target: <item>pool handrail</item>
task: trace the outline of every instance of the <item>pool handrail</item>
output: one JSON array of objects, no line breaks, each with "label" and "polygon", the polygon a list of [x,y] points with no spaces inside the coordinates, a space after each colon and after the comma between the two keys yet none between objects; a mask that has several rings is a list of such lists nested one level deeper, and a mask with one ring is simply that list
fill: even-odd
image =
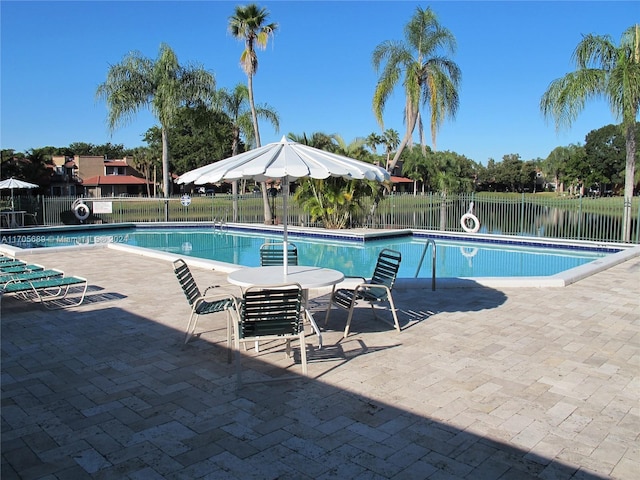
[{"label": "pool handrail", "polygon": [[432,291],[436,291],[436,245],[434,240],[430,238],[425,240],[425,245],[416,271],[415,278],[417,278],[421,268],[427,250],[430,244],[432,245],[432,281],[431,283],[432,287]]}]

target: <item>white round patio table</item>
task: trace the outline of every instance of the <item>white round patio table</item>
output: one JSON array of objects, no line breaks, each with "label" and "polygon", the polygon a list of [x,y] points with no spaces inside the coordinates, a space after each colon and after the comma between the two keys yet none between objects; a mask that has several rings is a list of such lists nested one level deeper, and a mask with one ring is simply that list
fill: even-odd
[{"label": "white round patio table", "polygon": [[[267,286],[288,283],[299,283],[303,291],[306,309],[308,301],[308,290],[312,288],[319,288],[329,286],[334,286],[339,283],[344,279],[344,274],[339,271],[326,268],[310,266],[288,266],[286,276],[284,270],[284,266],[274,266],[250,267],[236,270],[229,273],[228,278],[229,283],[243,287],[262,286]],[[321,333],[310,311],[307,313],[314,332],[318,335],[319,348],[322,348],[322,338]]]},{"label": "white round patio table", "polygon": [[228,281],[233,284],[243,287],[272,285],[286,283],[296,283],[300,284],[303,290],[335,285],[344,279],[344,275],[339,271],[325,268],[310,266],[288,266],[286,276],[284,270],[284,266],[273,266],[253,267],[243,268],[233,271],[228,274]]}]

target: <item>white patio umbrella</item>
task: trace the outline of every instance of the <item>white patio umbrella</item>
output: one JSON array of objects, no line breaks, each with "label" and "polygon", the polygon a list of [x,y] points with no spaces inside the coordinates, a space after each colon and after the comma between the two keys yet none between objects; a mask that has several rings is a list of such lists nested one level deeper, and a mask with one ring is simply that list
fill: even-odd
[{"label": "white patio umbrella", "polygon": [[7,179],[0,181],[0,189],[11,189],[11,210],[14,210],[14,189],[26,189],[39,188],[39,185],[19,180],[12,177]]},{"label": "white patio umbrella", "polygon": [[[324,179],[330,177],[341,177],[347,179],[365,179],[381,182],[390,179],[390,175],[384,168],[294,142],[290,142],[283,136],[281,140],[193,170],[185,173],[177,179],[177,183],[182,184],[193,183],[197,185],[218,182],[222,180],[232,181],[242,179],[252,179],[258,181],[265,181],[269,179],[282,179],[283,191],[283,249],[287,253],[287,203],[289,191],[289,182],[305,177]],[[287,270],[287,255],[283,254],[285,278]]]}]

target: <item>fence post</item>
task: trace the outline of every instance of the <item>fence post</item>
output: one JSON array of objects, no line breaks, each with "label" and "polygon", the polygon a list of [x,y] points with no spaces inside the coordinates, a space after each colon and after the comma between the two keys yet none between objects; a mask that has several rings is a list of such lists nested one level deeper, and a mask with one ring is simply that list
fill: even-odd
[{"label": "fence post", "polygon": [[[638,209],[636,221],[636,226],[635,241],[633,242],[631,238],[628,240],[632,243],[636,243],[636,244],[640,243],[640,202],[638,205]],[[630,223],[632,221],[631,217],[630,219]],[[631,207],[630,210],[631,212]]]},{"label": "fence post", "polygon": [[519,228],[520,232],[524,232],[524,221],[525,201],[525,195],[522,191],[521,200],[520,223],[520,227]]},{"label": "fence post", "polygon": [[46,220],[46,207],[45,196],[43,195],[38,195],[40,202],[41,200],[42,210],[42,224],[45,225],[46,225],[45,218]]},{"label": "fence post", "polygon": [[579,241],[582,237],[581,230],[582,232],[582,209],[583,197],[582,192],[581,190],[579,199],[578,220],[578,225],[577,238]]}]

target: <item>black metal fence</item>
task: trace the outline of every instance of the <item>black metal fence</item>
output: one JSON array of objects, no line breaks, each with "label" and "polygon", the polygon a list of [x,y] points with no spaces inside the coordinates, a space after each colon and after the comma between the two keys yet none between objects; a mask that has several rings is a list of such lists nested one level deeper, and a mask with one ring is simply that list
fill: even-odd
[{"label": "black metal fence", "polygon": [[[463,226],[460,219],[468,212],[472,201],[474,206],[473,212],[479,223],[479,233],[615,242],[623,241],[623,213],[624,201],[622,197],[604,198],[577,197],[572,198],[541,196],[530,194],[517,195],[489,194],[443,196],[439,194],[414,195],[410,194],[394,194],[385,197],[374,209],[370,201],[365,201],[361,212],[351,218],[351,228],[409,228],[461,232],[476,229],[473,220]],[[235,202],[231,195],[199,196],[186,199],[175,197],[170,199],[133,197],[93,198],[16,196],[15,208],[36,214],[28,217],[39,225],[55,225],[91,223],[154,222],[172,221],[177,222],[264,223],[263,201],[260,195],[247,194],[238,196]],[[288,202],[287,220],[289,225],[323,227],[319,221],[312,222],[310,216],[291,198]],[[631,243],[640,243],[640,200],[635,198],[632,206]],[[278,196],[270,199],[276,222],[283,223],[282,197]],[[90,208],[86,219],[74,209],[82,201]]]}]

